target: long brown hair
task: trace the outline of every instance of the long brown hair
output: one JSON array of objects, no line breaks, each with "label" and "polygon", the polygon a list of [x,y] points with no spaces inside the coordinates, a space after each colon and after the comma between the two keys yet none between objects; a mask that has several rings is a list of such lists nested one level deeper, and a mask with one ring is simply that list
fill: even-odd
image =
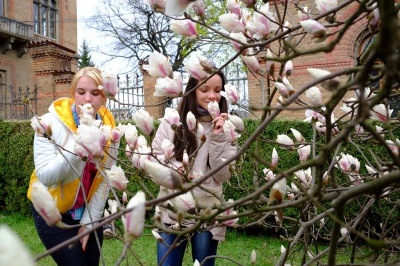
[{"label": "long brown hair", "polygon": [[[182,161],[184,152],[185,148],[189,156],[196,151],[198,146],[197,141],[196,135],[190,132],[187,125],[186,118],[189,111],[191,111],[197,119],[202,115],[198,111],[197,106],[197,102],[195,88],[199,83],[199,81],[193,77],[190,77],[187,84],[185,92],[191,92],[181,100],[178,107],[178,112],[180,116],[180,121],[182,124],[177,128],[176,133],[173,140],[174,148],[174,155],[178,161]],[[219,103],[220,113],[228,113],[228,107],[227,100],[222,96]],[[225,90],[224,86],[226,81],[225,76],[222,72],[216,72],[215,75],[221,76],[222,84],[222,90]]]}]

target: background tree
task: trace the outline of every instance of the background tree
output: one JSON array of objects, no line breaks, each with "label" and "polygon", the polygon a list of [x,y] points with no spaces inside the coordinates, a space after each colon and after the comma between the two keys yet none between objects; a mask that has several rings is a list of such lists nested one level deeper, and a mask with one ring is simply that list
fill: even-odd
[{"label": "background tree", "polygon": [[[170,22],[171,18],[159,13],[155,13],[143,0],[132,1],[126,0],[121,1],[103,0],[99,4],[95,15],[90,18],[87,23],[87,27],[97,30],[98,34],[110,40],[107,46],[103,46],[95,47],[94,50],[109,57],[108,61],[117,58],[124,59],[127,66],[127,72],[134,70],[138,67],[139,62],[146,59],[151,52],[156,51],[168,56],[172,64],[172,68],[175,72],[182,66],[184,61],[192,52],[201,51],[208,57],[216,61],[222,57],[226,60],[231,53],[226,48],[221,52],[223,42],[218,34],[210,32],[206,35],[202,35],[202,42],[198,42],[175,34],[170,30]],[[218,17],[221,13],[226,11],[225,6],[221,4],[224,1],[213,1],[213,5],[206,5],[210,1],[206,0],[205,3],[208,14],[207,19],[207,25],[213,25],[218,21]],[[197,29],[200,33],[205,31],[205,27],[198,25]]]},{"label": "background tree", "polygon": [[78,65],[79,69],[83,68],[84,67],[95,67],[95,63],[92,61],[90,53],[90,50],[86,40],[84,40],[81,46],[79,51],[80,55],[80,59],[78,61]]}]

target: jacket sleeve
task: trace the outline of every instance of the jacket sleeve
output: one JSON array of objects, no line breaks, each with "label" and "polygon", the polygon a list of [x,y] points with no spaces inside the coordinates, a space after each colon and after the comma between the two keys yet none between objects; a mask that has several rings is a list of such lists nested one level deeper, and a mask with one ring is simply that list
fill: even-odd
[{"label": "jacket sleeve", "polygon": [[[82,216],[82,219],[80,220],[80,224],[90,228],[97,224],[97,222],[103,215],[106,202],[108,198],[109,188],[105,179],[103,179],[96,191],[92,197]],[[92,224],[91,222],[96,222]]]},{"label": "jacket sleeve", "polygon": [[[172,143],[175,134],[171,127],[169,123],[163,120],[162,121],[157,131],[152,143],[153,154],[160,158],[162,158],[164,153],[162,149],[162,143],[164,139],[169,139]],[[169,163],[168,166],[175,168],[173,169],[178,169],[181,165],[182,167],[182,162],[177,161],[175,158],[172,158]]]},{"label": "jacket sleeve", "polygon": [[[211,133],[210,136],[209,161],[211,169],[218,167],[222,162],[221,158],[225,159],[229,159],[235,154],[237,150],[237,146],[232,146],[225,134],[221,134]],[[231,176],[231,172],[229,170],[229,164],[218,171],[213,175],[214,179],[219,182],[224,182],[228,180]]]},{"label": "jacket sleeve", "polygon": [[[34,141],[34,160],[37,178],[46,186],[50,187],[62,181],[66,177],[74,175],[80,175],[84,166],[84,162],[77,156],[67,151],[73,151],[75,141],[73,139],[72,133],[68,132],[67,128],[60,122],[54,119],[53,118],[52,125],[53,132],[52,139],[54,140],[55,144],[48,139],[37,134],[35,134]],[[61,145],[60,140],[64,135],[69,139],[66,139],[64,149],[55,145]]]},{"label": "jacket sleeve", "polygon": [[[81,226],[86,224],[86,227],[90,228],[97,223],[97,222],[103,215],[106,202],[108,198],[109,190],[108,184],[104,176],[103,179],[99,186],[93,195],[87,207],[86,207],[80,222]],[[111,166],[116,164],[116,159],[118,154],[119,142],[117,143],[112,143],[108,149],[109,156],[105,164],[106,169],[111,167]],[[93,221],[97,221],[93,224],[88,224],[92,222]],[[89,214],[90,211],[90,216]]]}]

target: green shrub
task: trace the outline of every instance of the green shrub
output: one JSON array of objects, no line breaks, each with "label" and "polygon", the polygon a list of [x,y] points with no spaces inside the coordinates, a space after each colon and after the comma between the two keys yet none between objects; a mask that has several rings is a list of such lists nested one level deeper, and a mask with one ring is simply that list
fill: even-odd
[{"label": "green shrub", "polygon": [[[26,196],[27,188],[29,184],[29,178],[34,167],[33,160],[33,131],[30,126],[29,122],[8,122],[0,121],[0,140],[2,144],[0,148],[0,207],[2,212],[19,213],[29,216],[30,210],[29,202]],[[278,119],[272,122],[262,133],[237,162],[236,171],[224,187],[225,199],[239,199],[255,191],[253,179],[259,180],[261,185],[265,184],[263,169],[269,168],[268,163],[271,159],[272,149],[276,148],[280,157],[278,165],[280,169],[286,170],[298,164],[298,153],[294,150],[290,151],[279,148],[274,142],[279,134],[285,134],[292,136],[290,128],[294,128],[301,132],[308,142],[312,139],[312,129],[310,124],[299,121],[290,121]],[[148,200],[152,194],[156,198],[158,191],[158,186],[153,182],[142,172],[131,168],[131,164],[125,155],[124,151],[126,144],[122,139],[119,156],[121,160],[118,164],[123,168],[129,181],[128,186],[129,196],[133,196],[138,191],[147,188]],[[365,152],[366,158],[362,157],[356,147],[349,143],[343,143],[342,151],[356,157],[361,161],[360,174],[365,174],[366,159],[373,163],[372,155],[367,150],[372,149],[378,157],[386,154],[382,147],[373,140],[368,140],[359,145],[359,149]],[[390,206],[385,201],[381,201],[372,208],[369,222],[375,224],[378,229],[383,215],[388,211]],[[260,123],[255,120],[244,120],[246,131],[243,133],[239,143],[240,147]],[[358,198],[348,206],[346,217],[353,217],[353,214],[360,211],[360,205],[368,196]],[[284,215],[296,218],[300,215],[296,208],[289,208],[284,210]],[[324,146],[324,138],[321,134],[316,142],[318,153]],[[348,182],[340,172],[336,171],[339,182]],[[396,221],[400,218],[399,213],[395,212],[390,221]],[[398,194],[390,200],[398,200],[400,196]],[[251,217],[241,218],[242,223]],[[263,194],[268,197],[269,190]],[[265,221],[271,224],[275,221]],[[327,204],[326,208],[332,207]],[[254,225],[252,230],[258,226]]]}]

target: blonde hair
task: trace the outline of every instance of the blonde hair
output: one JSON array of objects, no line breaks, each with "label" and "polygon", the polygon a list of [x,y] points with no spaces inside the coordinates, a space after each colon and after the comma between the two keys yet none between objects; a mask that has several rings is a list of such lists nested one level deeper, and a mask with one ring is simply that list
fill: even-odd
[{"label": "blonde hair", "polygon": [[[77,84],[80,78],[84,76],[92,78],[98,86],[103,85],[103,81],[101,76],[101,72],[98,68],[94,67],[84,67],[86,68],[81,68],[74,76],[71,83],[70,88],[70,95],[73,99],[76,91]],[[107,100],[107,99],[105,95],[102,90],[103,104],[105,104]]]}]

